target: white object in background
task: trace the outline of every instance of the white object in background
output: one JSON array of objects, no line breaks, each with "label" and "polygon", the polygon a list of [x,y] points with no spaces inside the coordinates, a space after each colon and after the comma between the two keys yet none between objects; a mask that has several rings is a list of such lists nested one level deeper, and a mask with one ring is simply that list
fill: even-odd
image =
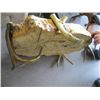
[{"label": "white object in background", "polygon": [[84,15],[79,17],[78,17],[74,20],[70,22],[73,23],[79,24],[85,28],[86,30],[89,20],[88,22],[88,17]]}]

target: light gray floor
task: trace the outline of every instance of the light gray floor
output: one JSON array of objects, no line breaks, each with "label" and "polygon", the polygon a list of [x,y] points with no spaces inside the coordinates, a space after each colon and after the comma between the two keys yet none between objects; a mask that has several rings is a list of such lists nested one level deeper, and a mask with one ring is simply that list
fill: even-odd
[{"label": "light gray floor", "polygon": [[56,58],[54,56],[50,57],[43,57],[37,62],[23,66],[24,67],[19,67],[17,68],[13,71],[11,71],[11,63],[10,59],[6,45],[5,36],[5,30],[7,19],[3,18],[6,17],[3,13],[1,19],[2,23],[2,27],[1,31],[2,31],[1,37],[2,41],[1,43],[2,47],[2,63],[2,71],[1,75],[2,74],[1,78],[2,86],[8,87],[11,86],[11,87],[13,86],[15,87],[20,86],[24,87],[23,86],[31,87],[36,86],[83,86],[92,86],[93,83],[96,78],[100,77],[100,61],[87,60],[83,61],[83,58],[81,54],[81,50],[80,52],[73,53],[69,55],[69,57],[74,63],[74,65],[72,65],[64,59],[63,63],[58,67],[56,66],[58,65],[52,65],[54,62]]}]

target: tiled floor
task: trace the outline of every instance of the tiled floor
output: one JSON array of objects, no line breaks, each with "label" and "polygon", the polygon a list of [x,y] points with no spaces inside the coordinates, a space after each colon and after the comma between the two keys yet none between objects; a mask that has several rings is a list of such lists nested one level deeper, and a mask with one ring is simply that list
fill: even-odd
[{"label": "tiled floor", "polygon": [[[2,32],[1,36],[2,41],[1,46],[2,44],[2,67],[2,77],[1,75],[2,82],[2,86],[8,86],[6,87],[13,86],[33,86],[83,86],[81,87],[88,86],[92,86],[93,83],[96,78],[100,77],[100,61],[88,60],[83,61],[83,58],[81,54],[81,50],[80,52],[76,52],[69,55],[70,60],[71,58],[74,63],[74,65],[72,65],[68,62],[65,59],[61,66],[57,67],[57,65],[52,65],[56,58],[52,56],[53,57],[42,57],[39,61],[32,64],[29,64],[19,68],[17,68],[13,71],[11,71],[11,64],[9,56],[6,45],[5,38],[5,24],[3,24],[5,20],[6,16],[2,15],[1,21],[2,19],[2,25],[3,25],[1,30]],[[86,20],[82,21],[82,17],[78,18],[80,19],[76,19],[75,23],[79,23],[83,24],[87,22]],[[69,16],[73,14],[68,14]],[[84,17],[83,19],[85,19]]]}]

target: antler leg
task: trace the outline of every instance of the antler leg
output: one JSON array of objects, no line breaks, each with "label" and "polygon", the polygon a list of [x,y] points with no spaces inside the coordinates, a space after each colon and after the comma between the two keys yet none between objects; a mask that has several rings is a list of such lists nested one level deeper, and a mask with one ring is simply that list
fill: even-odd
[{"label": "antler leg", "polygon": [[63,56],[64,58],[73,65],[73,62],[68,58],[64,55]]},{"label": "antler leg", "polygon": [[57,62],[57,66],[59,66],[61,59],[62,56],[60,55],[59,54]]}]

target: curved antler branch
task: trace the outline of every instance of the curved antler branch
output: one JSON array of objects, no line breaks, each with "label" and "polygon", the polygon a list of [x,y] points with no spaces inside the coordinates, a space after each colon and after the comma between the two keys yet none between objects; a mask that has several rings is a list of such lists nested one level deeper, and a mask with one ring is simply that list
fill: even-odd
[{"label": "curved antler branch", "polygon": [[63,22],[65,22],[67,18],[68,17],[65,17],[61,18],[61,20],[57,18],[55,14],[53,14],[50,16],[53,21],[57,27],[63,34],[66,38],[68,40],[75,43],[76,42],[80,42],[80,39],[77,38],[70,33],[68,32],[67,31],[64,27],[62,23]]},{"label": "curved antler branch", "polygon": [[10,55],[14,58],[12,60],[14,61],[15,58],[16,61],[25,62],[32,62],[37,61],[40,57],[42,49],[42,47],[39,54],[39,55],[35,57],[33,57],[30,59],[22,58],[17,55],[16,54],[13,48],[10,38],[11,33],[10,32],[13,25],[12,23],[8,23],[7,26],[6,34],[6,38],[7,44],[9,51]]}]

